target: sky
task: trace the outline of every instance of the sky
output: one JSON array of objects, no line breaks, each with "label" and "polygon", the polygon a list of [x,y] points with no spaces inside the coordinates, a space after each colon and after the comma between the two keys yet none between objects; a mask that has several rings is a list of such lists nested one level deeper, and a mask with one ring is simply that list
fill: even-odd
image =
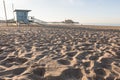
[{"label": "sky", "polygon": [[[66,19],[71,19],[75,21],[80,22],[82,24],[115,24],[120,24],[120,0],[5,0],[6,4],[7,13],[8,19],[14,18],[13,17],[13,13],[12,4],[14,4],[14,9],[25,9],[32,10],[29,14],[29,16],[34,16],[34,17],[44,21],[51,21],[49,22],[56,21],[64,21]],[[3,3],[3,0],[0,0],[0,19],[5,19]]]}]

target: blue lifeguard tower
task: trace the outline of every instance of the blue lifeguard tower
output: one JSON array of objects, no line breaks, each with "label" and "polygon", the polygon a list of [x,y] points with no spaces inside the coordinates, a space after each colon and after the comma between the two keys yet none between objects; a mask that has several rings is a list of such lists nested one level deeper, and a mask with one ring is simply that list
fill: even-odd
[{"label": "blue lifeguard tower", "polygon": [[22,23],[29,24],[28,16],[28,12],[32,11],[30,10],[21,10],[23,9],[19,10],[21,9],[17,9],[13,11],[16,12],[16,16],[15,19],[17,23]]}]

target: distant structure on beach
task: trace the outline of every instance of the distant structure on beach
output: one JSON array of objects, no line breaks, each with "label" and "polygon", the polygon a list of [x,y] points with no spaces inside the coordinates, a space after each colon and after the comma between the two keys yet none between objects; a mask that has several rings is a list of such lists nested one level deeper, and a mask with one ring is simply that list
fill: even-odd
[{"label": "distant structure on beach", "polygon": [[63,21],[63,23],[70,24],[79,24],[79,22],[75,22],[72,20],[70,19],[66,19],[68,20]]},{"label": "distant structure on beach", "polygon": [[67,20],[65,20],[64,23],[74,23],[74,21],[69,19]]},{"label": "distant structure on beach", "polygon": [[17,13],[16,14],[15,21],[19,23],[22,23],[29,24],[28,16],[28,12],[32,11],[30,10],[21,10],[23,9],[19,10],[21,9],[17,9],[13,11]]},{"label": "distant structure on beach", "polygon": [[79,22],[76,22],[70,19],[65,20],[60,22],[49,22],[49,24],[64,24],[62,25],[66,24],[64,25],[69,24],[79,24]]}]

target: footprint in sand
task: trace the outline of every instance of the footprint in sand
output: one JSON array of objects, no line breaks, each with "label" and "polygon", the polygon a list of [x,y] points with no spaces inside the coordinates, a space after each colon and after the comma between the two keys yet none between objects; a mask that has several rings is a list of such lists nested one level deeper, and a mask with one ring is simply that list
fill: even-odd
[{"label": "footprint in sand", "polygon": [[59,59],[61,60],[57,60],[58,63],[64,65],[70,65],[70,62],[69,61],[64,59]]},{"label": "footprint in sand", "polygon": [[32,73],[33,71],[33,74],[40,76],[44,76],[45,72],[45,68],[37,68],[33,69]]},{"label": "footprint in sand", "polygon": [[17,65],[25,63],[27,60],[26,58],[22,58],[14,57],[9,57],[0,62],[1,65],[8,67],[10,67],[14,65]]},{"label": "footprint in sand", "polygon": [[19,75],[25,71],[26,69],[26,67],[21,67],[23,68],[17,68],[5,71],[0,72],[0,76],[6,75],[15,76],[15,75]]},{"label": "footprint in sand", "polygon": [[27,75],[30,80],[44,80],[43,77],[44,79],[45,72],[45,68],[41,68],[37,67],[38,68],[32,68],[34,69],[31,68],[29,72],[24,75],[28,74]]},{"label": "footprint in sand", "polygon": [[70,57],[74,57],[77,53],[78,52],[67,52],[66,55],[68,55]]},{"label": "footprint in sand", "polygon": [[82,78],[83,74],[82,74],[80,69],[78,68],[76,69],[66,69],[62,72],[60,76],[49,76],[44,79],[46,80],[80,80]]}]

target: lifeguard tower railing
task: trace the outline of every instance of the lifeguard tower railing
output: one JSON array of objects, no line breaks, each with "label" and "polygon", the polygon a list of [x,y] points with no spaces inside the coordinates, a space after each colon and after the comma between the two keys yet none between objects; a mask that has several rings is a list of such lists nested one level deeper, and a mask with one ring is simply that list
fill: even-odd
[{"label": "lifeguard tower railing", "polygon": [[29,16],[29,21],[35,23],[42,25],[40,24],[46,24],[48,23],[44,21],[36,18],[34,17]]}]

